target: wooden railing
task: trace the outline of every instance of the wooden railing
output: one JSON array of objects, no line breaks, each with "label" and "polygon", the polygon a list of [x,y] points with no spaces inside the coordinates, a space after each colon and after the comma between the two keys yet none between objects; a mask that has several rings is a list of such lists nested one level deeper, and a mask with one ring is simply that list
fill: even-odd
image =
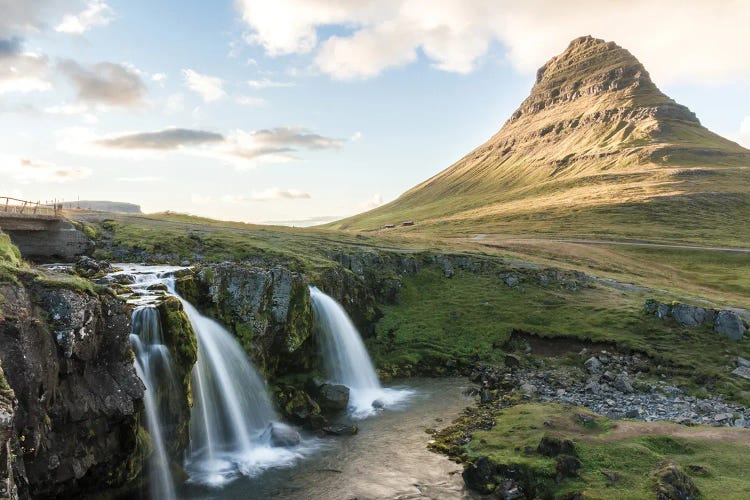
[{"label": "wooden railing", "polygon": [[43,204],[39,201],[33,202],[10,197],[0,196],[0,213],[11,213],[29,215],[57,215],[59,210],[61,209],[61,205],[57,204]]}]

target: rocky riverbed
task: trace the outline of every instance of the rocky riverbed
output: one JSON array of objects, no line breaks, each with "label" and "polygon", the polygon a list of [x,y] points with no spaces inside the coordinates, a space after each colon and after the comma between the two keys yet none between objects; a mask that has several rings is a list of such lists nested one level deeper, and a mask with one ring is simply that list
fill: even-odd
[{"label": "rocky riverbed", "polygon": [[[629,418],[645,421],[671,421],[686,425],[713,425],[743,427],[750,428],[750,408],[726,401],[718,395],[699,397],[690,393],[686,387],[676,386],[668,380],[655,379],[650,372],[650,360],[638,354],[624,354],[601,350],[595,351],[584,349],[577,354],[577,361],[572,364],[561,364],[552,360],[513,355],[506,358],[506,367],[478,366],[471,375],[472,380],[480,385],[478,392],[483,403],[490,403],[510,393],[522,400],[551,401],[583,406],[597,413],[613,419]],[[743,358],[737,358],[737,366],[746,368],[750,363]]]}]

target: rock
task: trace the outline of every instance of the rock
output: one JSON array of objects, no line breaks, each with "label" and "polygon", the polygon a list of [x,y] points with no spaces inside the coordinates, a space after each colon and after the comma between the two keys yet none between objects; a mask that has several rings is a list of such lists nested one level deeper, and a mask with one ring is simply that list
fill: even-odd
[{"label": "rock", "polygon": [[582,466],[582,462],[575,456],[564,454],[556,456],[556,464],[557,480],[558,482],[567,477],[575,477],[578,475],[578,471]]},{"label": "rock", "polygon": [[385,407],[385,403],[381,400],[379,399],[377,399],[372,402],[372,407],[376,409],[382,409]]},{"label": "rock", "polygon": [[74,269],[77,274],[83,277],[90,278],[109,272],[113,270],[112,266],[107,261],[97,261],[85,255],[80,257],[79,257],[75,264]]},{"label": "rock", "polygon": [[640,412],[636,409],[628,409],[625,414],[625,418],[635,419],[639,417],[640,416]]},{"label": "rock", "polygon": [[615,379],[613,384],[616,389],[624,393],[628,394],[633,392],[633,388],[629,377],[626,373],[622,373],[617,375]]},{"label": "rock", "polygon": [[522,394],[529,397],[534,396],[537,392],[537,388],[536,386],[532,384],[527,382],[528,383],[525,383],[520,386],[520,390]]},{"label": "rock", "polygon": [[585,387],[585,392],[597,395],[601,394],[602,390],[602,389],[601,385],[597,382],[592,380],[593,381],[589,381]]},{"label": "rock", "polygon": [[507,368],[518,368],[521,364],[521,358],[514,354],[509,353],[505,355],[504,359],[504,363]]},{"label": "rock", "polygon": [[316,397],[321,409],[323,413],[338,413],[343,412],[348,408],[350,390],[347,386],[336,384],[330,384],[326,383],[318,387]]},{"label": "rock", "polygon": [[595,356],[591,356],[584,364],[584,366],[589,373],[594,374],[599,373],[602,369],[602,362]]},{"label": "rock", "polygon": [[462,476],[467,487],[483,494],[489,494],[494,491],[495,483],[496,468],[492,462],[486,457],[482,457],[465,467]]},{"label": "rock", "polygon": [[270,439],[270,443],[275,447],[290,447],[298,445],[301,441],[301,436],[295,429],[285,424],[277,422],[270,423],[266,431]]},{"label": "rock", "polygon": [[677,465],[670,464],[663,467],[657,471],[656,476],[657,483],[656,490],[656,496],[657,500],[689,500],[698,498],[699,492],[689,475],[688,475]]},{"label": "rock", "polygon": [[661,319],[665,319],[669,317],[670,309],[668,305],[666,304],[659,304],[656,311],[656,316]]},{"label": "rock", "polygon": [[310,430],[318,430],[327,424],[326,418],[322,416],[320,407],[305,391],[289,385],[279,384],[274,392],[279,407],[282,413],[283,417]]},{"label": "rock", "polygon": [[715,332],[735,340],[742,339],[747,330],[747,326],[736,312],[729,310],[720,310],[717,315],[714,324],[714,328]]},{"label": "rock", "polygon": [[326,426],[321,429],[326,433],[330,435],[338,436],[355,435],[358,433],[358,428],[356,425],[335,424]]},{"label": "rock", "polygon": [[687,327],[695,327],[701,325],[705,320],[707,313],[706,309],[701,307],[686,305],[688,304],[677,304],[672,307],[671,314],[673,319],[682,326]]},{"label": "rock", "polygon": [[750,367],[747,367],[741,366],[732,371],[733,376],[734,375],[748,380],[750,380]]},{"label": "rock", "polygon": [[748,360],[742,357],[738,357],[737,359],[737,363],[738,367],[741,367],[750,368],[750,360]]},{"label": "rock", "polygon": [[729,413],[720,413],[715,415],[714,414],[713,420],[718,423],[725,422],[732,420],[733,416],[733,414]]},{"label": "rock", "polygon": [[544,436],[541,440],[536,450],[539,453],[548,457],[555,457],[561,454],[570,455],[576,455],[574,443],[568,439],[563,439],[552,436]]},{"label": "rock", "polygon": [[620,480],[620,476],[618,472],[614,471],[601,471],[601,474],[606,478],[608,487],[612,487],[616,485]]},{"label": "rock", "polygon": [[520,282],[520,276],[515,273],[511,272],[509,273],[505,273],[500,275],[500,279],[509,287],[513,287],[517,286]]},{"label": "rock", "polygon": [[[109,487],[119,487],[142,469],[144,452],[136,438],[140,431],[138,413],[142,406],[143,386],[135,373],[130,345],[130,312],[125,303],[107,293],[92,293],[30,280],[16,284],[0,284],[3,319],[0,323],[0,364],[17,401],[14,423],[27,448],[34,448],[34,453],[17,454],[14,468],[22,475],[17,487],[20,498],[78,498],[97,494]],[[7,419],[0,403],[0,435]]]}]

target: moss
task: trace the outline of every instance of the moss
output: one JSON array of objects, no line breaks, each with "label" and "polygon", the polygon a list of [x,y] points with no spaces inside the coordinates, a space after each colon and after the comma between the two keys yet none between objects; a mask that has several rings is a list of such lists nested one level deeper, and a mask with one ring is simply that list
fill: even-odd
[{"label": "moss", "polygon": [[190,411],[193,404],[191,381],[192,370],[197,360],[197,339],[187,316],[183,309],[182,304],[176,297],[168,296],[158,306],[162,331],[165,344],[168,348],[172,358],[177,384],[180,390],[179,394],[168,393],[157,395],[162,402],[160,407],[167,408],[170,416],[174,421],[167,440],[170,453],[175,460],[179,461],[188,444]]},{"label": "moss", "polygon": [[61,288],[80,293],[85,293],[93,296],[102,290],[89,280],[81,277],[70,275],[56,274],[38,273],[34,279],[34,282],[47,288]]},{"label": "moss", "polygon": [[[618,423],[579,407],[549,403],[529,403],[502,409],[476,409],[483,413],[483,420],[495,423],[483,429],[470,429],[471,419],[461,418],[447,429],[437,434],[458,436],[455,446],[461,457],[472,464],[487,458],[501,477],[515,470],[515,479],[533,486],[538,497],[548,496],[558,498],[582,490],[587,498],[617,498],[652,499],[657,491],[678,489],[691,492],[690,483],[707,498],[746,499],[750,491],[750,477],[745,472],[750,465],[750,443],[743,439],[733,439],[733,429],[710,429],[695,427],[686,432],[684,427],[665,423],[656,428],[650,423],[628,422],[627,432],[618,432]],[[557,476],[555,460],[540,453],[539,444],[548,437],[572,441],[582,466],[577,477],[561,478]],[[583,425],[579,414],[593,417],[593,425]],[[529,474],[537,481],[529,484]],[[684,496],[665,496],[664,498],[684,498]]]},{"label": "moss", "polygon": [[8,383],[6,379],[1,365],[0,368],[0,397],[1,397],[11,402],[15,397],[14,391],[13,390]]}]

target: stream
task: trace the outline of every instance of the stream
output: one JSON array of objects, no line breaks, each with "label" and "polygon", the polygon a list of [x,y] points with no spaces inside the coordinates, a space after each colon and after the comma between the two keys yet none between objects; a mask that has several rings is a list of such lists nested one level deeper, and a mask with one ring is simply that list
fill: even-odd
[{"label": "stream", "polygon": [[431,436],[424,431],[428,428],[442,428],[459,416],[463,408],[472,404],[472,398],[462,393],[471,385],[465,378],[438,379],[413,378],[397,382],[394,386],[411,388],[414,392],[410,399],[399,406],[391,407],[375,416],[357,422],[359,433],[353,436],[321,439],[315,452],[291,467],[270,469],[255,477],[242,477],[219,489],[212,489],[194,484],[183,485],[178,492],[179,498],[200,499],[323,499],[327,500],[348,499],[442,499],[475,498],[464,486],[461,475],[462,467],[444,457],[427,449]]}]

